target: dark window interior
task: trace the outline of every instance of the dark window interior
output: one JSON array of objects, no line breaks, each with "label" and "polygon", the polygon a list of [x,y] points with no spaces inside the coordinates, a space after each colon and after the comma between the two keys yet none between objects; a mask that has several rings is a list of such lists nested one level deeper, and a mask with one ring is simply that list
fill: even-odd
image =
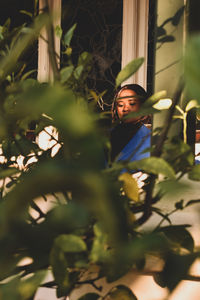
[{"label": "dark window interior", "polygon": [[[62,27],[64,35],[70,27],[77,22],[77,26],[71,44],[73,50],[72,58],[75,64],[80,53],[86,51],[92,54],[93,60],[93,67],[88,77],[87,81],[88,87],[98,92],[107,91],[104,97],[104,102],[110,102],[113,97],[116,76],[121,68],[122,19],[123,9],[123,0],[62,0]],[[65,57],[63,56],[60,64],[65,65]]]},{"label": "dark window interior", "polygon": [[[1,0],[0,3],[0,24],[2,27],[9,18],[10,20],[10,30],[11,30],[16,27],[23,26],[21,25],[26,24],[28,25],[32,23],[32,21],[31,17],[19,11],[26,11],[30,13],[34,13],[34,1],[26,0]],[[24,68],[23,73],[25,73],[31,70],[36,69],[37,71],[37,63],[38,55],[37,53],[38,49],[37,44],[37,40],[29,49],[26,53],[22,59],[24,62],[28,62]],[[32,77],[36,77],[38,72],[34,72],[32,76]]]}]

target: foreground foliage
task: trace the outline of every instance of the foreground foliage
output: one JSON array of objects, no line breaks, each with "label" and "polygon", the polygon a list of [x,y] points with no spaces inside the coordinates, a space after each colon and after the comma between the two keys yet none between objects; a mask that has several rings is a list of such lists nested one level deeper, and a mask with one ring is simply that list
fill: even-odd
[{"label": "foreground foliage", "polygon": [[[168,130],[177,111],[182,113],[177,118],[186,119],[188,111],[199,105],[198,101],[188,102],[185,108],[179,108],[178,104],[183,88],[179,89],[174,98],[165,127],[156,130],[153,138],[152,157],[136,162],[113,163],[109,168],[105,167],[104,148],[109,152],[109,145],[106,126],[110,116],[106,113],[98,114],[95,109],[100,96],[88,89],[85,81],[90,70],[90,54],[84,52],[80,55],[77,65],[72,65],[70,43],[75,25],[65,34],[63,41],[68,57],[68,65],[57,73],[55,71],[55,83],[41,83],[22,72],[23,55],[33,40],[37,39],[41,28],[51,22],[47,14],[41,14],[36,20],[32,28],[21,27],[10,33],[7,23],[1,27],[0,91],[1,95],[0,116],[1,164],[0,168],[1,186],[0,215],[0,299],[32,299],[39,286],[56,287],[57,297],[67,296],[78,287],[89,283],[96,291],[84,295],[79,299],[137,299],[131,290],[123,285],[117,285],[106,294],[101,294],[101,288],[95,282],[104,277],[108,283],[114,282],[134,268],[139,272],[144,272],[146,260],[149,256],[155,256],[164,262],[163,270],[155,276],[156,283],[167,288],[170,293],[187,274],[191,265],[199,256],[187,224],[172,225],[170,215],[176,211],[181,211],[188,206],[199,203],[200,199],[187,201],[178,196],[173,211],[167,214],[156,205],[165,197],[169,197],[168,191],[180,192],[184,185],[181,178],[189,178],[187,182],[200,180],[200,166],[194,164],[194,156],[189,146],[178,137],[168,138]],[[200,92],[196,83],[199,76],[192,71],[198,63],[199,36],[191,44],[186,61],[187,82],[194,85],[192,96],[198,99]],[[143,62],[142,57],[132,62],[120,72],[116,79],[116,87],[136,71]],[[153,106],[161,99],[166,97],[165,92],[161,92],[149,98],[140,114],[148,114],[161,113]],[[140,189],[137,182],[129,173],[133,170],[147,174]],[[159,224],[144,231],[144,226],[156,213],[162,218]],[[40,143],[40,136],[45,130],[51,141],[49,147],[43,147]],[[34,138],[30,139],[30,127],[34,123]],[[48,272],[52,272],[52,281],[45,281]],[[125,168],[127,172],[122,176],[120,171]]]}]

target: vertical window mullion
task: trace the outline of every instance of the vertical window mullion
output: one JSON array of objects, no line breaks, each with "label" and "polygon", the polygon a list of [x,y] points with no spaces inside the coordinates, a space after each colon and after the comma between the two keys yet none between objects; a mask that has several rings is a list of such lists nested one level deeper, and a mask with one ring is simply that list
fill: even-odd
[{"label": "vertical window mullion", "polygon": [[[50,60],[48,49],[48,37],[45,27],[41,32],[41,37],[39,38],[38,45],[38,80],[42,82],[46,81],[53,80],[53,72]],[[48,0],[49,6],[49,11],[56,15],[54,21],[53,25],[55,29],[56,26],[60,26],[61,22],[61,0]],[[55,53],[56,51],[57,58],[57,62],[59,65],[60,51],[60,39],[58,36],[54,35]],[[43,0],[39,0],[39,10],[41,11],[45,6],[45,1]]]}]

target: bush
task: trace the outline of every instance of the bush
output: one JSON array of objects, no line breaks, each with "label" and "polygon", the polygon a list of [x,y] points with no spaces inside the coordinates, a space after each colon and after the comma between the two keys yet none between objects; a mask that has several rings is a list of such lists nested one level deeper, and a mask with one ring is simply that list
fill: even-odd
[{"label": "bush", "polygon": [[[188,201],[178,199],[172,212],[166,214],[156,206],[169,189],[173,191],[184,186],[180,178],[184,176],[192,180],[200,180],[200,165],[194,165],[194,156],[186,143],[180,139],[168,137],[169,128],[183,88],[180,88],[174,98],[165,127],[160,129],[159,133],[154,134],[151,157],[137,162],[113,163],[110,168],[105,168],[103,148],[109,147],[106,124],[109,119],[108,113],[97,113],[95,108],[100,96],[88,89],[86,83],[87,73],[92,66],[90,62],[90,54],[85,52],[80,55],[77,65],[73,65],[70,59],[70,41],[75,27],[71,28],[63,39],[69,58],[68,65],[61,70],[55,70],[55,82],[41,83],[22,72],[23,55],[33,41],[37,38],[42,27],[51,23],[47,14],[40,14],[30,28],[23,26],[10,32],[6,25],[1,27],[0,91],[1,95],[0,116],[1,125],[0,136],[2,152],[0,172],[1,180],[0,225],[0,292],[3,299],[32,299],[39,286],[56,287],[58,297],[66,296],[79,286],[88,283],[97,288],[97,292],[87,294],[79,299],[118,299],[122,295],[128,299],[137,299],[130,289],[122,285],[118,285],[104,296],[100,296],[98,288],[95,284],[96,280],[105,277],[108,282],[114,282],[134,268],[139,272],[143,272],[148,254],[161,258],[164,263],[163,271],[155,275],[155,279],[158,284],[167,287],[170,293],[181,280],[187,276],[189,268],[199,255],[187,225],[173,225],[170,220],[170,214],[200,202],[199,199]],[[120,72],[116,79],[116,87],[120,84],[140,67],[144,59],[140,58],[133,61]],[[150,97],[140,114],[152,114],[160,112],[153,106],[166,95],[161,92]],[[56,135],[49,134],[53,145],[44,150],[37,142],[39,134],[49,128],[55,128]],[[128,173],[120,178],[120,172],[124,168],[137,170],[147,175],[143,187],[139,190],[136,180]],[[161,222],[154,228],[144,231],[143,226],[155,213],[161,215]],[[185,110],[179,109],[181,118],[185,121],[189,110],[199,105],[198,101],[188,102]],[[191,47],[186,58],[186,66],[189,58],[189,68],[198,63]],[[86,271],[95,266],[96,277],[88,280]],[[48,270],[52,272],[54,281],[43,283]],[[194,73],[188,71],[186,79],[190,83],[196,80]],[[30,139],[30,126],[34,127],[34,138]],[[199,96],[198,86],[195,86],[195,98]],[[44,211],[42,206],[48,202],[48,209]],[[163,226],[164,221],[169,222],[168,226]],[[193,47],[199,46],[196,39]]]}]

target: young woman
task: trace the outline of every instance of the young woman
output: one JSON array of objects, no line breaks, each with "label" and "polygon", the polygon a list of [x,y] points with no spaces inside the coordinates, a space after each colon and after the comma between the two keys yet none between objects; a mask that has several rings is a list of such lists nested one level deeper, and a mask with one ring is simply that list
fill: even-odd
[{"label": "young woman", "polygon": [[111,161],[118,161],[122,160],[133,161],[142,159],[150,156],[150,150],[144,151],[151,147],[151,133],[150,129],[145,126],[144,123],[147,118],[143,117],[137,117],[129,115],[133,112],[137,112],[148,97],[146,91],[140,86],[136,84],[129,84],[120,88],[115,95],[114,100],[112,106],[112,112],[113,122],[116,122],[117,125],[112,129],[110,138],[111,144]]}]

